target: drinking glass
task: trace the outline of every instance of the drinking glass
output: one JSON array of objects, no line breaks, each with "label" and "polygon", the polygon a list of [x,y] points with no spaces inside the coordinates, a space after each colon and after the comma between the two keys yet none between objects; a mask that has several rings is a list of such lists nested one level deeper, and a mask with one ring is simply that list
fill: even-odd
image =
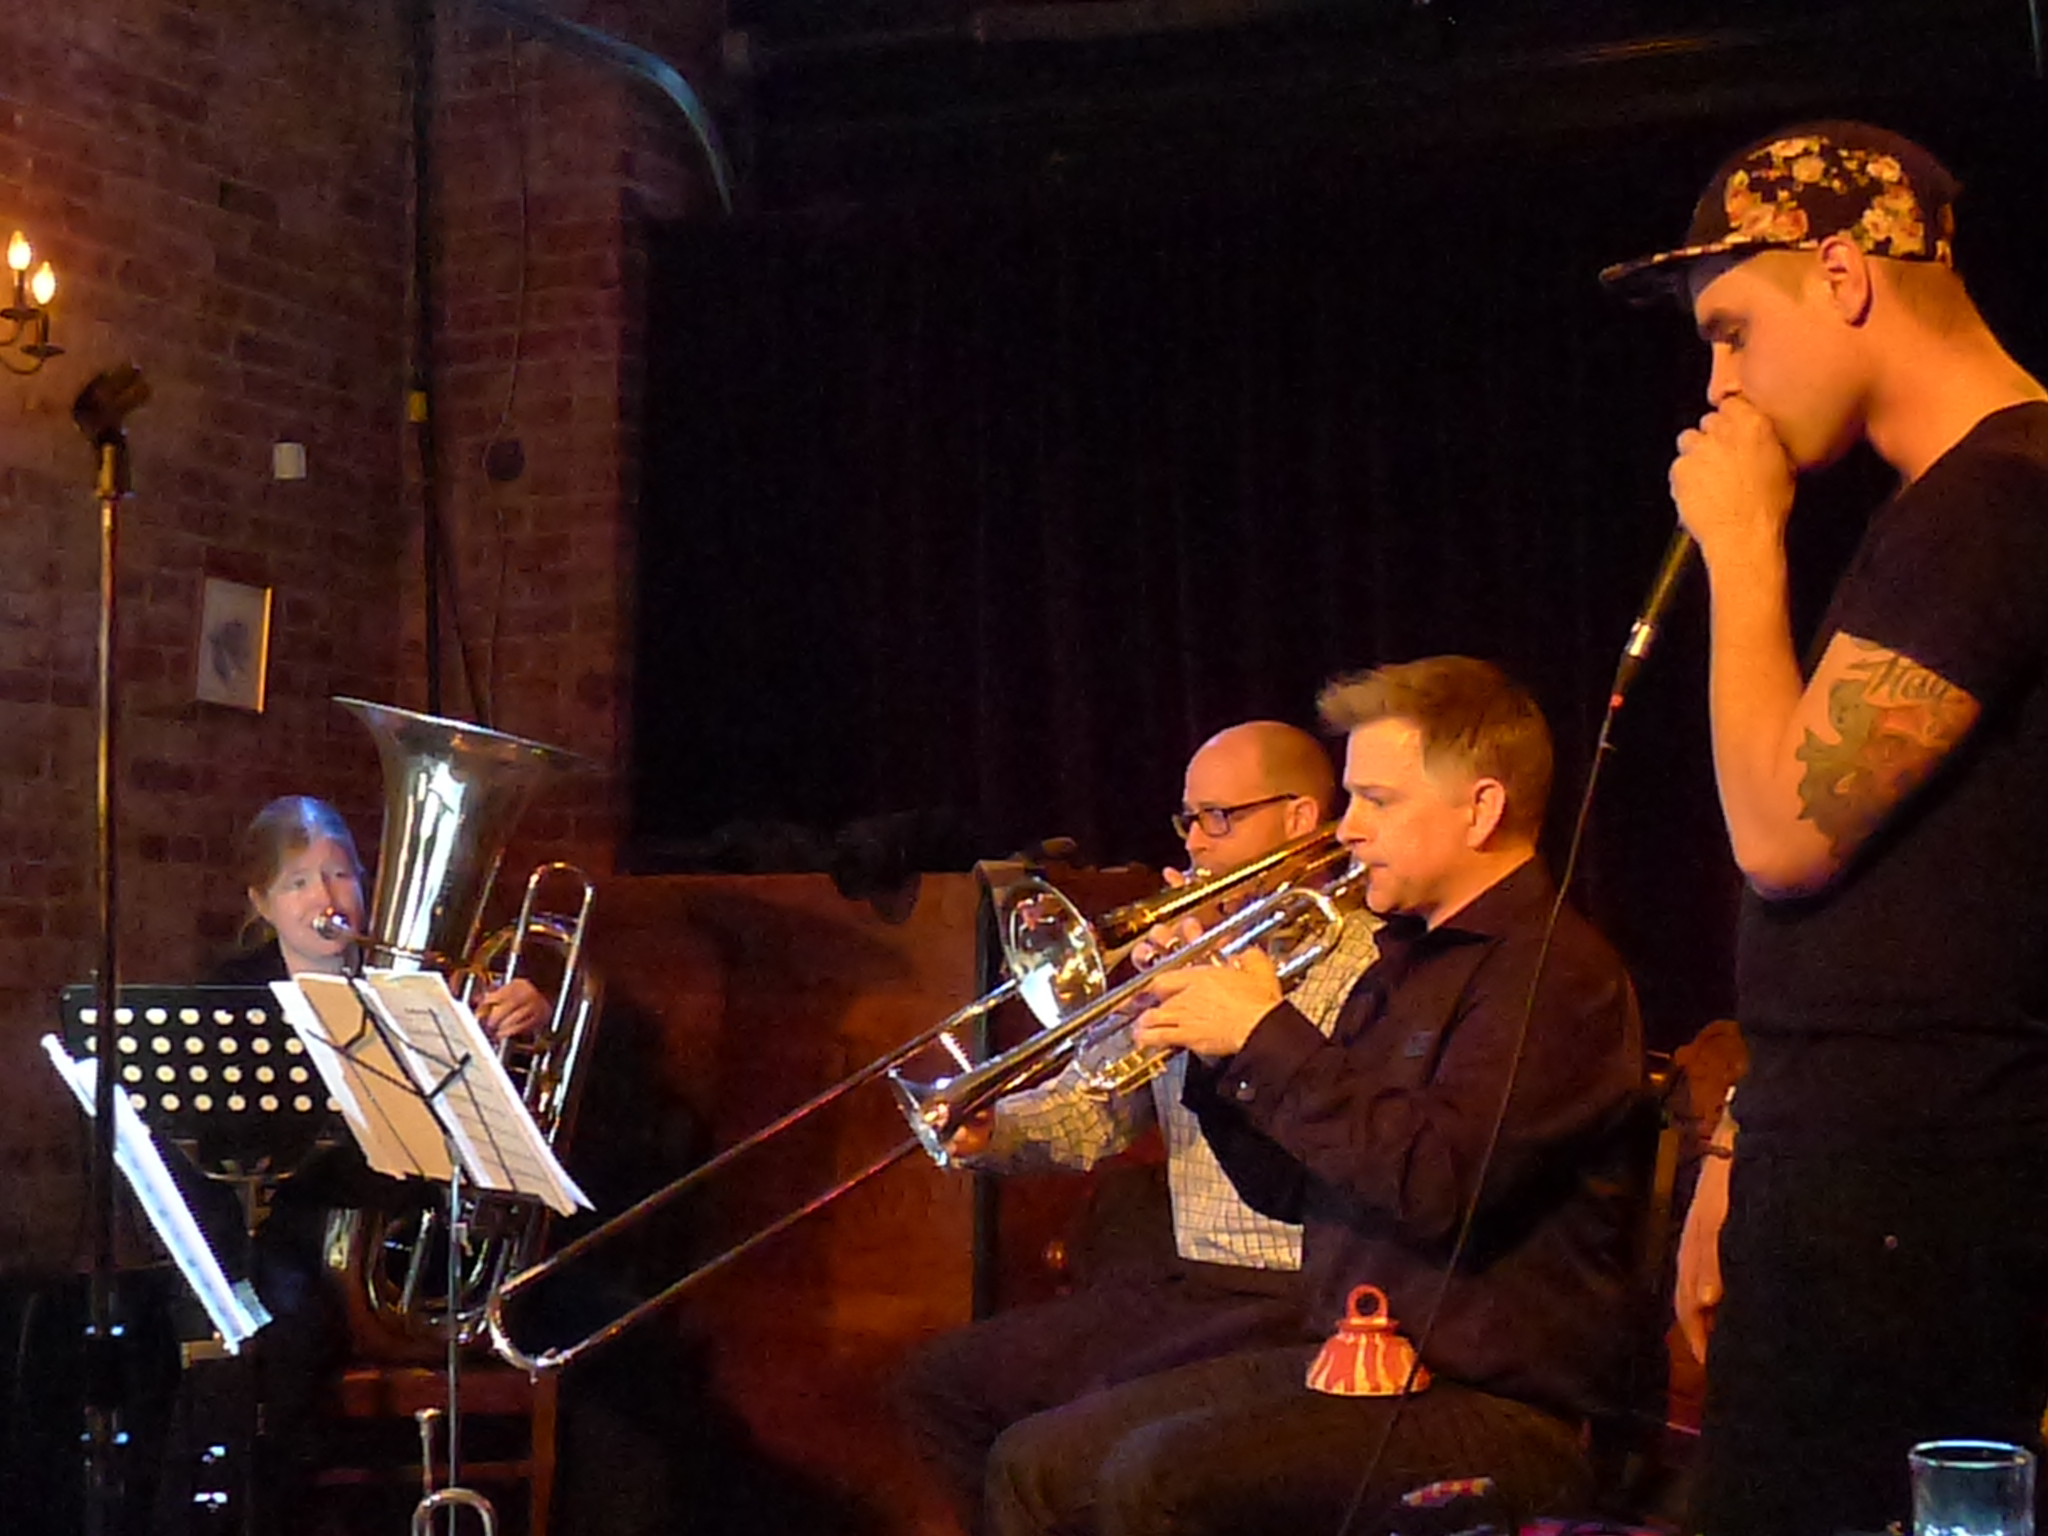
[{"label": "drinking glass", "polygon": [[1941,1440],[1918,1443],[1909,1454],[1914,1536],[2033,1536],[2035,1457],[2022,1447],[2002,1442],[1975,1440]]}]

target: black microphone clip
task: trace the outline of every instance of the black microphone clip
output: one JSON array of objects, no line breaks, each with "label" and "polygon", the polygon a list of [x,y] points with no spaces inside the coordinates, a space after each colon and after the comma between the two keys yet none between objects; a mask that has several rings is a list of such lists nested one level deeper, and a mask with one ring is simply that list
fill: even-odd
[{"label": "black microphone clip", "polygon": [[1667,611],[1697,550],[1697,543],[1682,525],[1673,534],[1641,610],[1630,631],[1619,661],[1608,706],[1610,712],[1618,710],[1650,652]]},{"label": "black microphone clip", "polygon": [[72,413],[77,426],[97,448],[119,439],[127,416],[150,399],[151,389],[138,367],[123,362],[95,376],[76,397]]}]

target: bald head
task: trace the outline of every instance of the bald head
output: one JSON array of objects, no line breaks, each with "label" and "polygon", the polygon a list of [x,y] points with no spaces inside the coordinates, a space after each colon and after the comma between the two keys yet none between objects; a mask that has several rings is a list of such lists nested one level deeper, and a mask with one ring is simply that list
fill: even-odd
[{"label": "bald head", "polygon": [[1184,838],[1195,865],[1211,873],[1223,873],[1323,824],[1331,814],[1337,786],[1329,753],[1313,735],[1290,724],[1261,720],[1236,725],[1217,733],[1199,747],[1188,764],[1183,795],[1183,814],[1190,818]]},{"label": "bald head", "polygon": [[1195,761],[1212,752],[1239,773],[1247,787],[1256,787],[1259,794],[1289,794],[1313,799],[1327,816],[1335,800],[1336,778],[1329,752],[1315,736],[1296,726],[1274,720],[1255,720],[1226,728],[1212,736],[1196,751]]}]

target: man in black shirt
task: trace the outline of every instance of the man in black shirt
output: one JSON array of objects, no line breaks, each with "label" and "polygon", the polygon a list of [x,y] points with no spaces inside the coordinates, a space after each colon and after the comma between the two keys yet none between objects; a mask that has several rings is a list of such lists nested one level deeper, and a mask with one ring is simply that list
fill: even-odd
[{"label": "man in black shirt", "polygon": [[[1510,1506],[1571,1509],[1585,1493],[1582,1424],[1609,1403],[1622,1331],[1627,1184],[1622,1127],[1641,1082],[1640,1036],[1632,989],[1615,955],[1576,914],[1564,910],[1531,1007],[1531,986],[1556,892],[1534,852],[1551,775],[1550,735],[1530,697],[1487,663],[1452,656],[1383,669],[1325,691],[1324,719],[1349,734],[1341,837],[1367,872],[1367,903],[1386,916],[1380,960],[1358,981],[1328,1039],[1286,1001],[1265,957],[1162,975],[1139,1038],[1193,1051],[1186,1095],[1226,1170],[1254,1208],[1304,1225],[1302,1341],[1143,1378],[1016,1424],[996,1444],[989,1477],[989,1526],[994,1532],[1233,1533],[1334,1529],[1389,1422],[1398,1425],[1367,1491],[1361,1532],[1385,1529],[1390,1501],[1418,1485],[1448,1478],[1492,1478]],[[1411,1339],[1444,1295],[1436,1329],[1419,1344],[1432,1381],[1413,1397],[1335,1395],[1307,1384],[1310,1365],[1360,1285],[1377,1286]],[[1476,1206],[1471,1238],[1445,1281],[1461,1221]],[[1511,1075],[1516,1086],[1490,1160],[1486,1150]]]},{"label": "man in black shirt", "polygon": [[[2048,732],[2048,392],[2007,355],[1978,314],[1952,264],[1954,182],[1921,146],[1865,124],[1828,122],[1787,129],[1737,153],[1710,182],[1685,245],[1602,275],[1688,301],[1713,360],[1707,417],[1681,437],[1670,481],[1677,512],[1703,553],[1711,588],[1711,724],[1718,783],[1735,856],[1748,881],[1738,943],[1740,1014],[1753,1062],[1696,1200],[1680,1258],[1679,1317],[1702,1357],[1717,1304],[1695,1527],[1713,1536],[1803,1536],[1880,1527],[1907,1514],[1906,1453],[1917,1438],[1970,1435],[2033,1443],[2043,1404],[2048,1249],[2048,884],[2038,870],[2048,814],[2038,783]],[[1784,533],[1798,476],[1831,463],[1861,438],[1901,475],[1840,582],[1803,675],[1789,630]]]}]

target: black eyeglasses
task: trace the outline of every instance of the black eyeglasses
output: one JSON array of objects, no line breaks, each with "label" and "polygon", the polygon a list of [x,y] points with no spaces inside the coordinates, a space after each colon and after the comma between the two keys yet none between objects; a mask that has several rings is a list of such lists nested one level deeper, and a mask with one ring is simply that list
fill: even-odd
[{"label": "black eyeglasses", "polygon": [[1183,809],[1172,816],[1171,820],[1176,836],[1184,842],[1197,824],[1209,837],[1220,838],[1229,835],[1235,817],[1246,812],[1296,798],[1293,793],[1281,793],[1229,806],[1207,806],[1192,810]]}]

